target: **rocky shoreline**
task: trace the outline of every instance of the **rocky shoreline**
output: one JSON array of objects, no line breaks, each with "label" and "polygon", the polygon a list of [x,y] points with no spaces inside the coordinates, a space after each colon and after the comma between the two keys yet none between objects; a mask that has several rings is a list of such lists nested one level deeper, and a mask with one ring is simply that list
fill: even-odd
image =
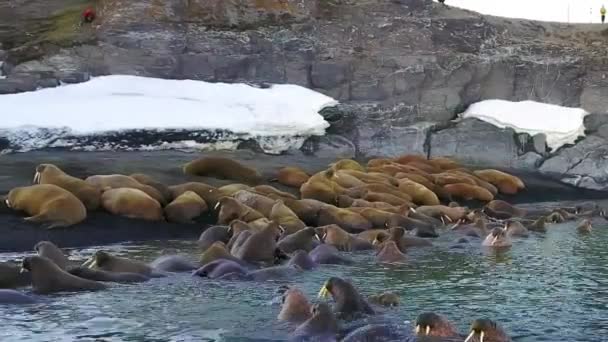
[{"label": "rocky shoreline", "polygon": [[[166,184],[172,185],[190,181],[199,181],[218,186],[232,183],[231,181],[202,177],[185,176],[181,169],[181,165],[203,155],[218,155],[230,157],[258,169],[267,180],[274,178],[275,171],[284,165],[298,166],[309,172],[319,171],[335,160],[334,156],[320,157],[297,155],[273,156],[248,150],[210,152],[206,154],[174,151],[136,152],[82,152],[49,150],[1,155],[0,172],[0,195],[5,194],[14,187],[31,184],[35,167],[41,163],[54,163],[70,174],[79,177],[84,177],[94,174],[130,173],[143,172]],[[2,202],[0,209],[0,251],[29,251],[35,243],[41,240],[49,240],[65,247],[80,247],[134,241],[177,239],[196,239],[205,228],[215,222],[213,215],[203,216],[196,225],[186,225],[167,223],[151,223],[114,216],[101,212],[92,214],[82,223],[70,228],[47,230],[36,225],[24,222],[21,217],[7,209]],[[537,173],[503,169],[522,178],[528,188],[515,196],[500,195],[496,197],[516,204],[525,203],[574,201],[579,202],[588,200],[601,203],[608,198],[604,192],[582,189],[550,179]],[[271,184],[285,191],[294,191],[275,183]],[[480,203],[470,203],[471,207]]]}]

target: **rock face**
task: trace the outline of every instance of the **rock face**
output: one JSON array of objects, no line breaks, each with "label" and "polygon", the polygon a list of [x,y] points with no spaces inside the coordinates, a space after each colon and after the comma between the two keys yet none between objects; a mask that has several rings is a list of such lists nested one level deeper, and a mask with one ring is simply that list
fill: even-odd
[{"label": "rock face", "polygon": [[[0,62],[7,79],[0,79],[0,94],[31,90],[40,87],[54,86],[61,82],[86,80],[89,75],[126,74],[223,82],[290,83],[305,86],[332,96],[342,104],[325,115],[332,125],[329,138],[312,140],[304,145],[304,153],[339,153],[343,155],[374,156],[414,153],[452,156],[472,164],[533,169],[541,165],[539,170],[582,186],[603,187],[606,178],[591,171],[602,164],[600,148],[584,154],[577,165],[570,164],[570,155],[601,144],[608,135],[606,99],[608,95],[608,62],[605,57],[608,33],[601,25],[568,25],[489,17],[423,0],[107,0],[97,2],[98,19],[91,26],[74,24],[82,7],[91,4],[86,0],[12,0],[0,5]],[[547,155],[542,137],[529,137],[474,121],[450,122],[471,103],[493,98],[517,101],[528,100],[584,108],[594,114],[587,128],[592,136],[575,145]],[[14,32],[29,32],[29,37]]]}]

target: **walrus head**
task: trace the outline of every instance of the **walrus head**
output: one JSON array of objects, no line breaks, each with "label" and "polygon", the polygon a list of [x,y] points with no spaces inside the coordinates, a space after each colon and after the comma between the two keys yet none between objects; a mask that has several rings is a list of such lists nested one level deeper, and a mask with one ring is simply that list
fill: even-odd
[{"label": "walrus head", "polygon": [[94,253],[92,257],[87,260],[87,261],[81,266],[91,268],[98,267],[102,267],[106,262],[110,260],[112,256],[108,253],[104,251],[98,251]]},{"label": "walrus head", "polygon": [[416,322],[415,331],[417,335],[433,336],[442,337],[451,337],[457,335],[457,332],[454,326],[444,317],[435,313],[431,312],[426,312],[428,313],[423,313],[418,316]]},{"label": "walrus head", "polygon": [[36,167],[33,182],[35,184],[39,184],[40,182],[41,177],[42,173],[46,172],[59,173],[64,173],[58,167],[52,164],[40,164]]},{"label": "walrus head", "polygon": [[25,257],[22,261],[22,263],[20,273],[29,272],[31,272],[32,268],[32,258],[34,257]]},{"label": "walrus head", "polygon": [[484,342],[484,340],[488,341],[497,342],[503,342],[510,341],[505,331],[495,322],[489,319],[476,319],[471,326],[470,333],[464,342]]},{"label": "walrus head", "polygon": [[362,313],[373,314],[374,312],[367,302],[362,298],[354,286],[349,282],[337,277],[330,277],[321,288],[318,294],[318,298],[326,298],[330,293],[336,303],[335,311],[343,315],[350,315]]}]

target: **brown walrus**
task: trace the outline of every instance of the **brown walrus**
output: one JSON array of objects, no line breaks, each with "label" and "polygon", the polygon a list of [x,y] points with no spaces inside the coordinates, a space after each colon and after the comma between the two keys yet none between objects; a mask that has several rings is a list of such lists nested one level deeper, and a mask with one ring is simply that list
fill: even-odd
[{"label": "brown walrus", "polygon": [[517,221],[507,221],[504,228],[508,236],[513,237],[513,236],[526,237],[530,234],[528,234],[528,229],[521,223]]},{"label": "brown walrus", "polygon": [[20,272],[20,267],[16,265],[4,262],[0,262],[0,289],[12,289],[27,286],[31,284],[31,274],[27,273]]},{"label": "brown walrus", "polygon": [[144,192],[149,196],[157,201],[159,204],[163,205],[167,204],[166,200],[162,194],[152,186],[142,184],[133,178],[125,175],[117,174],[110,175],[97,175],[91,176],[85,179],[86,182],[102,190],[122,188],[128,188],[137,189]]},{"label": "brown walrus", "polygon": [[368,250],[373,248],[371,243],[347,232],[339,226],[335,224],[322,226],[314,228],[323,243],[333,246],[342,251],[347,251]]},{"label": "brown walrus", "polygon": [[201,255],[199,260],[201,265],[205,265],[216,260],[221,259],[232,260],[242,265],[243,261],[237,258],[230,253],[224,243],[220,241],[216,241],[204,251]]},{"label": "brown walrus", "polygon": [[278,315],[278,320],[299,324],[304,322],[312,316],[311,309],[311,305],[303,292],[296,288],[290,287],[282,294],[282,303],[281,310]]},{"label": "brown walrus", "polygon": [[20,187],[12,189],[9,193],[6,200],[6,204],[9,208],[20,211],[24,211],[29,217],[25,218],[26,221],[48,224],[48,229],[59,227],[67,227],[81,222],[85,220],[87,216],[86,206],[74,195],[70,192],[62,188],[52,184],[41,184],[25,187]]},{"label": "brown walrus", "polygon": [[280,249],[285,253],[289,254],[294,252],[298,250],[303,250],[307,252],[311,251],[315,246],[315,240],[318,241],[320,239],[315,228],[308,227],[291,234],[284,237],[278,241],[277,246]]},{"label": "brown walrus", "polygon": [[183,170],[185,174],[189,175],[211,177],[219,179],[228,179],[238,181],[250,185],[255,185],[260,184],[263,180],[261,175],[254,169],[244,165],[230,158],[218,157],[203,157],[190,162],[183,166]]},{"label": "brown walrus", "polygon": [[289,198],[292,199],[297,199],[297,197],[290,193],[284,192],[277,189],[269,185],[258,185],[253,188],[254,191],[262,195],[268,196],[273,195],[278,197],[281,199]]},{"label": "brown walrus", "polygon": [[204,251],[211,246],[214,242],[219,241],[224,243],[228,243],[234,231],[230,232],[230,227],[219,225],[221,226],[212,226],[205,229],[201,234],[196,244]]},{"label": "brown walrus", "polygon": [[329,204],[337,204],[337,198],[339,194],[337,190],[338,186],[336,183],[329,181],[317,181],[312,178],[300,187],[301,199],[312,199],[320,201]]},{"label": "brown walrus", "polygon": [[57,266],[63,270],[66,270],[69,263],[68,259],[62,250],[57,247],[56,245],[49,241],[40,241],[34,246],[34,250],[36,251],[39,256],[44,257],[54,262]]},{"label": "brown walrus", "polygon": [[283,199],[285,205],[289,207],[302,221],[311,226],[316,224],[319,210],[328,204],[317,200],[311,199],[294,200],[288,199]]},{"label": "brown walrus", "polygon": [[301,338],[307,340],[316,338],[322,341],[324,337],[330,341],[334,338],[338,332],[338,323],[329,305],[322,303],[312,305],[311,310],[311,317],[300,325],[292,334],[294,340],[298,340]]},{"label": "brown walrus", "polygon": [[425,186],[415,182],[408,179],[399,179],[399,190],[400,190],[406,193],[411,197],[413,202],[419,205],[436,205],[441,204],[436,194],[426,187]]},{"label": "brown walrus", "polygon": [[365,172],[365,168],[360,164],[356,161],[351,159],[342,159],[328,165],[330,168],[335,171],[342,170],[354,170],[362,172]]},{"label": "brown walrus", "polygon": [[480,170],[474,171],[475,175],[483,180],[492,184],[497,187],[500,193],[512,195],[516,194],[521,190],[525,189],[525,185],[523,181],[519,178],[515,176],[496,170],[492,169],[488,169],[484,170]]},{"label": "brown walrus", "polygon": [[217,203],[214,209],[220,208],[218,215],[218,224],[228,224],[234,220],[241,220],[245,222],[253,221],[264,217],[264,215],[252,208],[245,205],[233,198],[229,197],[221,197]]},{"label": "brown walrus", "polygon": [[343,209],[328,205],[320,209],[318,215],[317,225],[320,226],[335,224],[339,226],[348,232],[357,233],[372,228],[372,223],[359,214],[349,210]]},{"label": "brown walrus", "polygon": [[100,204],[101,190],[80,179],[67,174],[58,167],[52,164],[41,164],[36,167],[34,179],[34,184],[51,184],[56,185],[74,194],[85,206],[89,210],[97,210]]},{"label": "brown walrus", "polygon": [[[352,188],[345,190],[345,194],[350,195],[353,197],[360,198],[364,197],[368,193],[373,193],[388,194],[397,197],[406,202],[411,202],[413,197],[401,191],[396,187],[381,183],[370,183],[362,186]],[[382,201],[384,202],[391,203],[388,201]],[[401,203],[395,205],[401,205]]]},{"label": "brown walrus", "polygon": [[485,202],[493,201],[494,197],[491,192],[480,186],[462,183],[454,183],[452,184],[448,184],[442,187],[450,196],[467,200],[477,200]]},{"label": "brown walrus", "polygon": [[174,198],[168,186],[143,173],[136,173],[128,176],[134,179],[140,183],[144,185],[150,186],[156,189],[163,197],[166,203],[171,202]]},{"label": "brown walrus", "polygon": [[592,225],[590,220],[589,219],[585,219],[581,221],[577,227],[577,231],[580,233],[584,234],[591,233],[592,229]]},{"label": "brown walrus", "polygon": [[204,183],[198,182],[190,182],[181,184],[168,187],[172,194],[172,197],[175,198],[187,191],[193,191],[203,199],[207,204],[209,208],[215,207],[219,199],[223,196],[217,188]]},{"label": "brown walrus", "polygon": [[297,167],[283,167],[278,171],[276,179],[280,184],[291,187],[298,188],[303,184],[309,180],[310,175],[303,170]]},{"label": "brown walrus", "polygon": [[397,226],[405,227],[409,227],[413,221],[402,215],[396,214],[394,213],[372,208],[362,208],[352,207],[348,209],[357,213],[371,222],[374,227],[385,227],[385,228]]},{"label": "brown walrus", "polygon": [[351,318],[363,314],[374,314],[375,312],[363,297],[359,293],[355,287],[349,282],[337,277],[330,277],[321,288],[318,295],[319,298],[324,298],[331,294],[335,302],[333,310],[339,317],[346,318]]},{"label": "brown walrus", "polygon": [[160,221],[164,220],[164,214],[160,203],[141,190],[133,188],[116,188],[104,191],[102,195],[102,207],[107,211],[113,214],[131,218],[152,221]]},{"label": "brown walrus", "polygon": [[164,208],[165,215],[168,221],[187,224],[191,224],[195,223],[194,219],[197,218],[209,210],[205,201],[193,191],[186,191],[175,199]]},{"label": "brown walrus", "polygon": [[369,302],[375,304],[387,307],[392,307],[399,306],[400,300],[399,296],[396,293],[387,291],[377,295],[373,295],[369,296],[368,297]]},{"label": "brown walrus", "polygon": [[271,212],[274,205],[276,201],[268,197],[246,190],[242,190],[234,193],[232,197],[243,204],[248,206],[258,211],[266,217],[270,217]]},{"label": "brown walrus", "polygon": [[283,232],[278,223],[271,221],[271,224],[261,231],[252,233],[234,254],[239,259],[253,263],[260,263],[273,264],[275,259],[276,251],[277,247],[276,243],[277,237]]},{"label": "brown walrus", "polygon": [[485,208],[489,208],[495,212],[507,213],[511,215],[511,217],[525,217],[527,213],[525,209],[517,208],[519,207],[514,206],[507,202],[502,200],[493,200],[485,205]]},{"label": "brown walrus", "polygon": [[441,315],[431,312],[427,312],[419,315],[416,320],[415,327],[415,331],[416,335],[422,336],[443,337],[459,337],[458,331],[456,328],[448,319]]},{"label": "brown walrus", "polygon": [[104,271],[122,273],[133,273],[142,274],[148,276],[152,276],[156,273],[152,267],[142,262],[115,256],[103,251],[98,251],[81,266],[91,268],[96,267]]},{"label": "brown walrus", "polygon": [[490,342],[509,342],[512,340],[510,338],[500,325],[493,321],[489,319],[476,319],[471,323],[470,333],[467,337],[464,342],[474,342],[478,341],[483,342],[483,341]]},{"label": "brown walrus", "polygon": [[300,220],[296,214],[288,207],[287,207],[282,200],[278,200],[273,207],[270,214],[269,219],[278,223],[280,226],[284,228],[287,235],[292,234],[306,227],[306,224]]},{"label": "brown walrus", "polygon": [[376,255],[376,262],[381,263],[392,263],[390,264],[399,263],[406,263],[406,255],[399,249],[394,241],[388,241],[384,242],[380,245],[379,250]]},{"label": "brown walrus", "polygon": [[61,269],[53,262],[45,257],[35,256],[31,256],[23,259],[22,265],[22,269],[29,271],[32,276],[32,284],[34,292],[41,294],[45,294],[63,291],[87,291],[107,289],[107,286],[101,283],[77,277]]},{"label": "brown walrus", "polygon": [[[390,236],[389,232],[385,229],[372,229],[357,234],[358,237],[362,239],[371,243],[378,239],[379,240],[383,241],[387,240]],[[383,237],[379,239],[378,238],[379,235],[383,235]]]}]

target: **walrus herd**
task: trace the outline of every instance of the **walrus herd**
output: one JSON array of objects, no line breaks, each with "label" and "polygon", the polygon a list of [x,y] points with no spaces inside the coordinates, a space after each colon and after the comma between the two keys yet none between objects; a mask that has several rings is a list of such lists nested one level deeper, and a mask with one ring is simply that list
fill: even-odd
[{"label": "walrus herd", "polygon": [[[168,221],[192,225],[204,214],[218,223],[204,230],[197,242],[201,252],[194,262],[190,256],[176,255],[164,256],[150,263],[123,258],[102,250],[95,252],[89,260],[79,265],[72,263],[53,242],[43,241],[33,246],[37,255],[23,258],[21,272],[6,263],[0,266],[0,303],[27,303],[33,300],[26,295],[11,289],[29,285],[39,294],[69,291],[93,291],[110,289],[112,283],[144,282],[154,277],[166,277],[175,272],[191,272],[194,278],[201,277],[231,281],[261,281],[293,278],[296,274],[313,271],[323,264],[354,264],[353,260],[341,252],[372,251],[377,263],[400,264],[408,262],[408,250],[433,245],[433,239],[447,232],[460,235],[453,248],[465,248],[476,238],[484,248],[503,249],[532,234],[543,234],[555,223],[580,220],[575,231],[581,234],[592,233],[591,217],[606,215],[598,206],[560,207],[529,211],[496,198],[499,194],[511,196],[526,189],[524,182],[518,177],[494,169],[470,170],[447,158],[428,159],[414,154],[395,158],[370,159],[365,166],[352,159],[339,160],[313,174],[292,166],[280,168],[268,183],[258,171],[231,159],[216,157],[199,158],[181,168],[186,175],[229,179],[237,183],[217,187],[201,182],[189,182],[168,186],[143,173],[128,175],[91,175],[85,179],[75,178],[53,164],[42,164],[35,168],[34,185],[12,189],[5,197],[7,207],[27,215],[26,220],[54,229],[76,225],[86,220],[88,211],[103,210],[111,214],[149,221]],[[418,335],[486,342],[511,341],[506,332],[494,321],[484,318],[473,320],[469,333],[461,335],[447,318],[437,313],[420,313],[413,327],[396,327],[389,324],[369,324],[343,330],[339,322],[376,314],[378,307],[399,306],[399,296],[390,292],[364,297],[351,281],[331,276],[319,291],[319,298],[333,297],[333,307],[324,302],[313,303],[296,287],[281,288],[282,307],[277,320],[292,323],[294,340],[316,337],[329,340],[358,341],[390,339],[408,340]],[[476,209],[460,205],[458,201],[480,205]],[[287,192],[269,184],[279,183]]]}]

